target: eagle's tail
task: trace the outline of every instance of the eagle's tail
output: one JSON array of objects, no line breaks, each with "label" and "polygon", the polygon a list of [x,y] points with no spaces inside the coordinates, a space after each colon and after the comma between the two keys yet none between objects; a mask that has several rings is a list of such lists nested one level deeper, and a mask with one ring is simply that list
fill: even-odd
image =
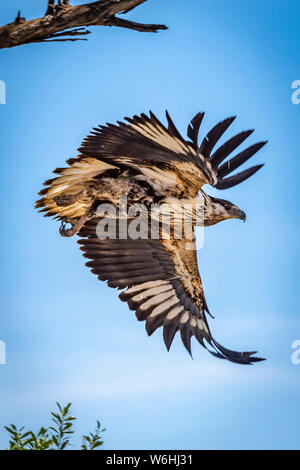
[{"label": "eagle's tail", "polygon": [[[39,195],[42,196],[36,203],[35,207],[40,209],[40,212],[44,212],[46,216],[52,216],[55,218],[60,219],[65,217],[74,219],[82,217],[86,212],[93,202],[91,198],[84,196],[77,198],[75,196],[82,193],[85,187],[85,184],[96,176],[114,167],[97,159],[93,158],[86,158],[84,156],[67,160],[69,166],[65,168],[58,168],[53,172],[58,176],[43,183],[46,187],[40,191]],[[70,204],[59,204],[58,201],[59,198],[66,200],[70,199]],[[73,196],[74,201],[71,200]]]}]

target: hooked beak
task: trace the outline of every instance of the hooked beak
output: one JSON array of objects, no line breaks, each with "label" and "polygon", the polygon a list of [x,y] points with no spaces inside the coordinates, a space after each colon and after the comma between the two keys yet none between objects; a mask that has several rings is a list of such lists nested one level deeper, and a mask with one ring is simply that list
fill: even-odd
[{"label": "hooked beak", "polygon": [[244,211],[240,210],[238,212],[238,218],[244,222],[246,221],[246,215]]}]

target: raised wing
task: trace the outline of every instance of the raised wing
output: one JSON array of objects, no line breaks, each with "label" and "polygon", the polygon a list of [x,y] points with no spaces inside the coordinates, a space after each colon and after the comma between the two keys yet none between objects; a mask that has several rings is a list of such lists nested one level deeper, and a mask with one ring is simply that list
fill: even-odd
[{"label": "raised wing", "polygon": [[[136,312],[137,319],[146,322],[146,330],[149,336],[159,327],[163,327],[163,337],[168,350],[178,330],[186,349],[191,353],[191,337],[193,336],[214,355],[237,363],[248,364],[262,359],[252,356],[254,352],[237,352],[228,350],[217,343],[212,337],[204,311],[208,311],[198,270],[195,250],[191,250],[191,241],[186,239],[176,240],[163,240],[99,239],[97,235],[97,225],[100,219],[93,219],[85,224],[79,235],[83,238],[79,240],[84,256],[90,260],[86,264],[99,279],[107,282],[109,286],[121,289],[120,299],[127,302],[130,308]],[[185,250],[188,242],[190,250]]]},{"label": "raised wing", "polygon": [[228,156],[252,134],[253,130],[241,132],[223,144],[212,154],[213,149],[235,118],[231,117],[219,123],[210,130],[198,146],[198,135],[204,113],[198,113],[191,122],[188,128],[188,136],[192,141],[186,141],[178,131],[167,111],[168,129],[158,119],[150,110],[150,115],[141,114],[132,118],[125,118],[129,123],[118,122],[118,125],[109,124],[96,128],[84,141],[79,151],[85,156],[96,158],[117,166],[122,165],[133,167],[146,174],[148,168],[157,168],[175,171],[185,183],[185,193],[194,196],[205,183],[210,184],[220,189],[224,189],[235,185],[243,181],[260,169],[262,165],[257,165],[228,178],[224,178],[244,163],[260,149],[267,142],[261,142],[251,146],[226,162],[222,164]]},{"label": "raised wing", "polygon": [[149,117],[144,114],[132,118],[127,118],[128,124],[120,122],[116,125],[100,126],[85,139],[80,149],[80,153],[77,158],[68,159],[68,168],[59,168],[54,171],[59,176],[44,183],[46,187],[39,193],[42,197],[35,205],[49,216],[77,218],[83,215],[92,202],[89,198],[84,197],[73,204],[65,207],[57,205],[54,199],[58,196],[73,195],[83,190],[87,182],[110,169],[128,167],[133,168],[157,190],[165,195],[170,195],[180,197],[195,197],[201,187],[205,184],[210,184],[220,189],[228,188],[243,181],[260,169],[262,165],[257,165],[232,176],[228,176],[258,151],[267,142],[260,142],[245,149],[224,163],[228,156],[252,134],[252,130],[241,132],[227,141],[212,154],[214,147],[235,118],[228,118],[218,124],[211,129],[198,146],[198,135],[204,113],[200,113],[195,116],[188,127],[188,136],[192,141],[186,141],[179,133],[167,112],[168,129],[151,112]]},{"label": "raised wing", "polygon": [[[113,165],[135,168],[138,172],[143,174],[154,183],[159,180],[160,187],[163,179],[168,189],[169,181],[174,179],[174,173],[179,181],[183,183],[183,186],[179,183],[181,193],[194,197],[204,183],[214,184],[214,176],[210,170],[210,163],[205,160],[192,145],[184,139],[177,130],[168,113],[166,113],[168,122],[168,129],[156,118],[151,111],[149,117],[144,114],[130,118],[125,118],[129,123],[118,122],[118,125],[109,124],[96,128],[84,141],[79,151],[82,155],[100,159]],[[174,193],[177,184],[174,184],[170,192]]]}]

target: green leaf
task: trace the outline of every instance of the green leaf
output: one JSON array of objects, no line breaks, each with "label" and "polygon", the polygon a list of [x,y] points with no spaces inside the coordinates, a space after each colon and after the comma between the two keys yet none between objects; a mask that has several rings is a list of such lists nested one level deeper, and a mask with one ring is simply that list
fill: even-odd
[{"label": "green leaf", "polygon": [[63,450],[69,443],[68,439],[67,441],[64,441],[62,445],[60,450]]}]

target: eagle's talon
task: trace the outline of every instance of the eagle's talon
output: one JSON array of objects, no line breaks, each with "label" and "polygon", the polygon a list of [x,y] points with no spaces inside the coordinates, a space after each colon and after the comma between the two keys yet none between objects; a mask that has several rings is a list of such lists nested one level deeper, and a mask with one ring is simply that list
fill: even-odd
[{"label": "eagle's talon", "polygon": [[[59,232],[62,237],[70,237],[74,235],[76,233],[77,229],[76,223],[75,223],[70,219],[64,219],[61,223],[61,225],[59,229]],[[69,224],[72,226],[70,228],[66,228],[66,225]]]}]

